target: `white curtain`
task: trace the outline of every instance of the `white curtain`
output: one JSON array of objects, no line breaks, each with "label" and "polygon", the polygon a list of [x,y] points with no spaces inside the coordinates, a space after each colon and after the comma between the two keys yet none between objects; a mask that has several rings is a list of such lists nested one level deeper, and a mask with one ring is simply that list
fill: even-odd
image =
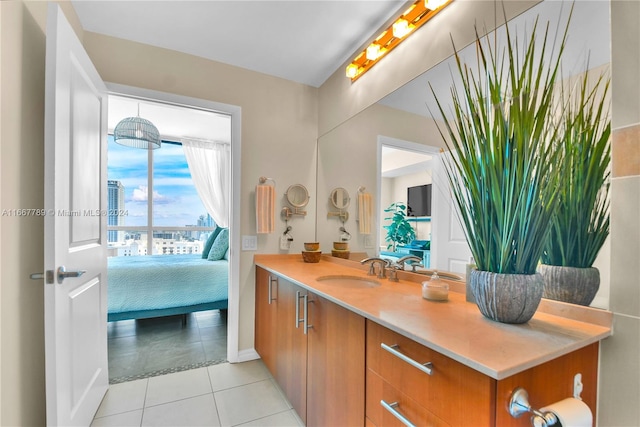
[{"label": "white curtain", "polygon": [[229,227],[230,195],[230,144],[220,142],[182,139],[183,148],[195,187],[206,209],[218,226],[223,227]]}]

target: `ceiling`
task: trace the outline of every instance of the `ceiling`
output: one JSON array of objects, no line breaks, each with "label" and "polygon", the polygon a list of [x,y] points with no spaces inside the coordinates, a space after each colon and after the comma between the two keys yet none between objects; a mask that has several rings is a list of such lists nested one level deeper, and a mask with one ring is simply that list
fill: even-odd
[{"label": "ceiling", "polygon": [[101,0],[71,0],[84,30],[178,51],[316,87],[321,85],[359,49],[390,19],[407,4],[406,0],[264,0],[252,1],[198,0],[153,0],[131,1]]},{"label": "ceiling", "polygon": [[[71,0],[85,30],[179,51],[317,87],[321,84],[368,42],[379,29],[412,1],[402,0],[232,0],[143,0],[139,1],[97,0]],[[602,0],[576,0],[563,67],[567,75],[581,70],[588,58],[592,67],[609,62],[610,33],[609,28],[609,2]],[[446,98],[454,78],[452,71],[453,62],[448,59],[382,100],[383,104],[429,117],[437,115],[433,96],[429,91],[429,83],[433,84],[440,99]],[[185,130],[180,128],[186,121],[176,119],[181,115],[171,108],[154,108],[140,103],[141,116],[148,116],[159,128],[162,135],[169,137],[186,137],[227,141],[227,125],[213,129],[205,124]],[[512,21],[517,28],[530,28],[535,16],[539,14],[541,23],[552,22],[552,31],[557,22],[565,22],[571,1],[546,0]],[[123,117],[135,115],[137,105],[124,98],[110,98],[109,130]],[[474,61],[475,49],[471,45],[460,54]]]}]

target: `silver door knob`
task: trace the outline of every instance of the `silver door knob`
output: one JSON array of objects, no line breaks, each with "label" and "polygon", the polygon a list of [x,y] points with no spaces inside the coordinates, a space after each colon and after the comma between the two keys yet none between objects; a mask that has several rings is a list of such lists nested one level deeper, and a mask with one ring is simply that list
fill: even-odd
[{"label": "silver door knob", "polygon": [[60,266],[57,271],[57,280],[58,284],[61,284],[64,280],[64,279],[69,277],[71,278],[75,277],[79,277],[86,273],[86,270],[68,271],[67,272],[65,266]]}]

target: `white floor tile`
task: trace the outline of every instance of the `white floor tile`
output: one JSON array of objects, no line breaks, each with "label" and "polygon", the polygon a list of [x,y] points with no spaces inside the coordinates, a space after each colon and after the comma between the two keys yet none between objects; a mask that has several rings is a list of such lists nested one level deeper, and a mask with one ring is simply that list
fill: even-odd
[{"label": "white floor tile", "polygon": [[104,398],[96,414],[97,418],[131,411],[143,408],[147,389],[148,379],[142,379],[129,382],[111,385]]},{"label": "white floor tile", "polygon": [[220,426],[215,402],[212,394],[207,394],[199,396],[168,403],[151,407],[145,408],[141,426],[145,427],[150,426],[168,426],[172,427],[181,426]]},{"label": "white floor tile", "polygon": [[256,360],[240,363],[227,363],[209,366],[208,370],[212,388],[214,392],[230,388],[248,384],[270,378],[271,376],[264,363],[260,360]]},{"label": "white floor tile", "polygon": [[212,391],[207,370],[206,368],[200,368],[149,378],[149,381],[145,406],[146,407],[152,406],[201,395],[211,393]]},{"label": "white floor tile", "polygon": [[100,418],[95,418],[92,423],[90,427],[138,427],[141,425],[143,409],[107,416]]},{"label": "white floor tile", "polygon": [[283,398],[270,379],[269,379],[221,391],[215,392],[214,395],[218,409],[221,425],[226,426],[231,426],[259,419],[285,411],[289,409],[288,403]]},{"label": "white floor tile", "polygon": [[300,419],[297,415],[293,410],[283,412],[279,413],[242,424],[239,425],[245,427],[304,427],[304,425]]}]

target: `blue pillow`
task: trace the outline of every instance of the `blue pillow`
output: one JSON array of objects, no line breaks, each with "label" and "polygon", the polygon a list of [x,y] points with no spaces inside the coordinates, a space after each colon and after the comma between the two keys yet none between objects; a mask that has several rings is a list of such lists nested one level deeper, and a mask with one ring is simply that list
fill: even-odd
[{"label": "blue pillow", "polygon": [[208,257],[209,252],[215,240],[219,233],[220,233],[221,229],[220,227],[216,227],[210,234],[203,248],[202,255],[202,259],[207,259]]},{"label": "blue pillow", "polygon": [[229,242],[228,235],[229,232],[227,228],[223,228],[218,235],[215,240],[209,252],[207,260],[213,261],[222,259],[227,250],[229,246]]}]

